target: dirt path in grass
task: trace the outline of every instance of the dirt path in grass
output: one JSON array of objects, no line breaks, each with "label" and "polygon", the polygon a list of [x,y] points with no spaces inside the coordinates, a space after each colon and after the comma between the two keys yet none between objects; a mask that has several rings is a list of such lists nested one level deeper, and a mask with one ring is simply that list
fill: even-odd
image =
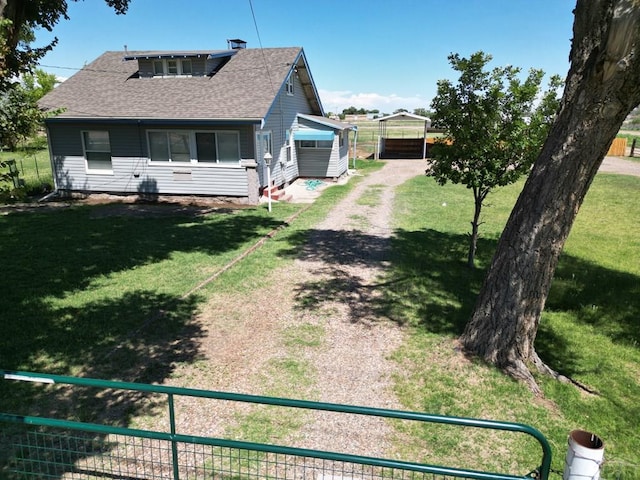
[{"label": "dirt path in grass", "polygon": [[[214,295],[198,318],[206,332],[201,345],[202,359],[194,364],[178,366],[169,383],[193,387],[307,399],[317,401],[387,408],[401,408],[392,391],[392,377],[395,367],[389,356],[402,342],[404,333],[398,325],[381,316],[376,307],[381,291],[375,286],[387,265],[392,230],[390,223],[395,187],[424,172],[425,164],[419,160],[399,160],[386,163],[384,168],[363,178],[345,199],[329,212],[325,220],[316,226],[306,244],[294,248],[295,261],[275,271],[251,291]],[[305,413],[292,415],[286,413],[263,421],[284,425],[285,443],[305,448],[340,450],[356,454],[381,455],[388,451],[391,432],[383,421],[355,416]],[[179,425],[186,430],[208,435],[231,435],[251,423],[259,406],[232,407],[228,404],[212,405],[194,401],[186,401],[178,416]]]}]

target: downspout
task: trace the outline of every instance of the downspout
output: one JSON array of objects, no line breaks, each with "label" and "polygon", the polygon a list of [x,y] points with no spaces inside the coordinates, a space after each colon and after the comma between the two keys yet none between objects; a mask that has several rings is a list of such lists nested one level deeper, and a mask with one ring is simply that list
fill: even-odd
[{"label": "downspout", "polygon": [[59,192],[56,172],[54,168],[53,153],[52,154],[51,138],[48,124],[45,121],[48,149],[54,187],[53,191],[38,200],[38,202],[43,202],[54,196],[57,196]]},{"label": "downspout", "polygon": [[356,125],[354,128],[354,138],[353,157],[353,168],[355,171],[356,167],[357,147],[357,145],[358,129]]}]

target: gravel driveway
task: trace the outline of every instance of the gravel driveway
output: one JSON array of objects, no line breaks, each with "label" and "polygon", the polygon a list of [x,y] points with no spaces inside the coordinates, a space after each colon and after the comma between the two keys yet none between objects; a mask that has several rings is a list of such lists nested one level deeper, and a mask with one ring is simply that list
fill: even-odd
[{"label": "gravel driveway", "polygon": [[635,176],[640,176],[640,162],[633,161],[618,157],[605,157],[599,171],[601,172],[616,173]]},{"label": "gravel driveway", "polygon": [[[404,341],[402,328],[379,316],[372,306],[379,292],[375,284],[386,267],[390,244],[391,227],[390,223],[395,187],[413,177],[424,173],[425,163],[420,160],[399,160],[386,163],[384,168],[363,178],[345,199],[329,212],[325,220],[314,228],[310,240],[299,251],[294,262],[288,262],[255,290],[233,294],[215,294],[198,318],[206,331],[200,347],[204,358],[195,365],[179,365],[171,383],[194,387],[268,395],[275,390],[282,396],[328,402],[391,408],[401,408],[392,391],[391,377],[395,367],[389,356]],[[304,448],[346,450],[353,454],[382,455],[388,452],[391,432],[383,420],[355,416],[307,413],[299,427],[285,442]],[[180,428],[206,435],[228,434],[243,416],[257,407],[230,408],[229,404],[203,406],[196,401],[187,401],[178,420]],[[270,374],[274,366],[288,360],[304,367],[304,378],[293,381],[286,375]],[[300,337],[314,331],[314,338]]]}]

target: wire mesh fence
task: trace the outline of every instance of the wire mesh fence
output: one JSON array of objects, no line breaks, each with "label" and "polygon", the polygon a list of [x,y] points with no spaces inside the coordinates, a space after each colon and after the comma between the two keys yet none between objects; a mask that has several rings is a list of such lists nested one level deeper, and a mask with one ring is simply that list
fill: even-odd
[{"label": "wire mesh fence", "polygon": [[424,472],[393,466],[378,466],[369,464],[285,453],[262,451],[249,448],[225,447],[195,443],[164,440],[121,435],[106,435],[48,428],[37,428],[15,435],[13,439],[3,438],[3,445],[8,446],[2,477],[8,479],[74,479],[113,478],[134,480],[177,479],[250,479],[295,480],[302,479],[325,480],[351,479],[384,480],[388,479],[407,480],[446,479],[450,477],[444,473]]},{"label": "wire mesh fence", "polygon": [[[540,432],[524,424],[434,415],[412,412],[249,395],[146,384],[139,384],[24,372],[1,372],[3,380],[15,380],[52,387],[61,385],[70,390],[85,388],[145,393],[156,396],[166,395],[168,418],[167,429],[135,429],[111,423],[90,423],[67,419],[11,413],[0,413],[0,479],[82,479],[103,478],[137,480],[170,479],[255,479],[292,480],[302,479],[325,480],[417,480],[455,478],[465,478],[477,480],[522,480],[533,475],[540,480],[548,480],[551,458],[550,446]],[[521,475],[495,473],[330,451],[325,451],[185,433],[176,420],[176,404],[173,398],[196,398],[272,406],[277,408],[298,409],[342,415],[346,414],[466,428],[522,434],[537,441],[542,451],[542,463],[531,474]]]}]

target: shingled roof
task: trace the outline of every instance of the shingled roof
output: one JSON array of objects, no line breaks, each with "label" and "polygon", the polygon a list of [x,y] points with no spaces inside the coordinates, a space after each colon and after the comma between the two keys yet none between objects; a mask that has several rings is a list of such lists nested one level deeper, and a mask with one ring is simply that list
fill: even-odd
[{"label": "shingled roof", "polygon": [[124,56],[131,57],[146,55],[144,51],[106,52],[41,99],[40,106],[47,109],[65,109],[56,119],[71,119],[76,118],[198,120],[250,120],[257,121],[265,118],[292,68],[297,67],[305,92],[310,99],[312,107],[321,115],[322,110],[316,90],[307,67],[302,48],[298,47],[238,50],[216,74],[211,76],[162,78],[141,78],[137,76],[138,62],[134,60],[125,61]]}]

